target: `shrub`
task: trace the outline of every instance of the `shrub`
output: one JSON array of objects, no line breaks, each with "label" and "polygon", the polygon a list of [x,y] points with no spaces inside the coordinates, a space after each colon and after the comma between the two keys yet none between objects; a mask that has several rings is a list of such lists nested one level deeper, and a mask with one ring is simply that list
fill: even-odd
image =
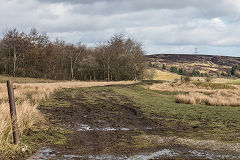
[{"label": "shrub", "polygon": [[164,64],[162,64],[162,69],[165,70],[166,69],[166,65]]},{"label": "shrub", "polygon": [[189,83],[191,80],[192,79],[188,76],[181,76],[181,82],[184,83]]},{"label": "shrub", "polygon": [[178,73],[178,71],[177,67],[173,66],[175,67],[170,67],[170,72],[177,73]]}]

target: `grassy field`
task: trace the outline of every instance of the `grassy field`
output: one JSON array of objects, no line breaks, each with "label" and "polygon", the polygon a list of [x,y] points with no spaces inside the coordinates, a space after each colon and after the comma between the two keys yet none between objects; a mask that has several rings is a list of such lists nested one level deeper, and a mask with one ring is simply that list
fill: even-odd
[{"label": "grassy field", "polygon": [[[12,139],[9,112],[7,100],[6,84],[0,84],[0,95],[1,93],[0,106],[1,110],[0,115],[0,159],[18,158],[31,154],[40,147],[46,145],[66,145],[69,135],[72,131],[61,127],[61,123],[56,115],[49,123],[48,114],[39,111],[39,106],[45,110],[55,113],[57,107],[63,108],[69,107],[90,105],[92,110],[97,109],[96,112],[99,113],[109,110],[108,115],[100,117],[113,123],[121,121],[121,113],[116,106],[126,110],[122,107],[130,107],[130,111],[136,110],[140,114],[140,118],[149,119],[160,127],[162,131],[139,131],[131,136],[130,140],[126,142],[126,137],[112,149],[121,148],[129,150],[134,150],[144,148],[148,149],[153,147],[163,145],[159,142],[162,137],[169,137],[164,140],[164,145],[174,137],[179,137],[178,142],[185,146],[191,144],[185,139],[194,140],[193,145],[188,147],[194,147],[195,142],[202,143],[206,141],[208,149],[212,150],[216,150],[221,148],[219,143],[228,146],[223,149],[240,152],[240,148],[233,145],[240,142],[239,138],[240,124],[240,108],[238,105],[234,107],[230,106],[212,106],[201,104],[193,104],[176,103],[176,96],[180,93],[187,93],[193,90],[208,95],[217,90],[225,91],[236,90],[238,93],[238,86],[230,83],[214,83],[196,82],[189,84],[175,84],[175,86],[169,81],[167,85],[161,81],[145,81],[141,83],[131,82],[79,82],[75,81],[71,82],[61,82],[19,78],[13,80],[17,82],[15,91],[18,117],[21,139],[21,143],[16,146],[12,144]],[[160,74],[159,79],[170,81],[176,79],[175,74],[158,72]],[[167,78],[161,78],[164,74],[168,74]],[[95,108],[103,105],[104,108]],[[6,81],[6,77],[0,81]],[[213,140],[209,144],[208,140]],[[50,83],[42,83],[44,82],[52,82]],[[126,120],[130,120],[128,116]],[[54,121],[54,125],[50,124]],[[238,84],[236,79],[235,84]]]},{"label": "grassy field", "polygon": [[[54,124],[64,124],[64,126],[71,126],[73,132],[66,136],[71,138],[67,142],[63,142],[62,146],[54,145],[53,148],[57,151],[56,153],[65,155],[69,151],[65,148],[71,148],[71,152],[77,155],[108,154],[115,154],[134,155],[143,152],[150,152],[162,148],[171,146],[177,148],[189,147],[195,149],[228,152],[240,152],[239,141],[240,120],[239,117],[240,112],[239,107],[221,106],[215,107],[204,105],[180,104],[175,101],[176,92],[161,91],[147,89],[153,81],[148,81],[139,84],[123,85],[82,88],[77,88],[63,89],[55,94],[55,96],[42,104],[40,109],[50,114],[51,119]],[[85,131],[79,131],[79,122],[88,127],[80,129]],[[101,127],[107,127],[110,131],[101,132]],[[126,129],[130,128],[130,130],[123,132],[120,128]]]},{"label": "grassy field", "polygon": [[[238,132],[240,128],[240,118],[239,120],[240,108],[238,107],[222,106],[214,107],[205,105],[201,105],[181,104],[175,102],[175,97],[176,93],[172,92],[151,90],[147,89],[144,84],[137,84],[139,85],[120,86],[102,87],[84,88],[82,92],[86,93],[84,100],[84,104],[97,104],[100,99],[109,99],[99,93],[104,92],[109,92],[118,95],[126,96],[128,98],[134,103],[134,106],[138,107],[146,116],[152,119],[159,121],[166,127],[170,129],[170,133],[174,131],[184,137],[190,137],[199,139],[203,139],[207,138],[221,141],[236,142],[240,142],[237,136],[240,136]],[[66,92],[73,97],[78,97],[75,95],[79,94],[78,89],[73,89]],[[129,101],[125,101],[120,99],[116,103],[122,104],[129,103]]]},{"label": "grassy field", "polygon": [[176,128],[177,135],[179,134],[184,137],[187,137],[201,139],[212,139],[222,141],[228,141],[239,142],[238,138],[239,134],[238,131],[240,128],[240,120],[238,117],[240,113],[239,107],[235,107],[223,106],[215,107],[203,105],[180,104],[176,103],[175,98],[176,93],[172,92],[164,91],[149,90],[144,88],[144,87],[140,85],[135,87],[123,88],[115,88],[114,91],[120,94],[125,95],[133,99],[137,106],[141,106],[140,109],[150,118],[159,120],[164,125],[175,130]]}]

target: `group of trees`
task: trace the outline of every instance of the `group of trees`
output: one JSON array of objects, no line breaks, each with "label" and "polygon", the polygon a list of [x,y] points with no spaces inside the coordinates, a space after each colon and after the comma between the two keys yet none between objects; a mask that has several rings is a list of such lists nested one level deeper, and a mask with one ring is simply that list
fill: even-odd
[{"label": "group of trees", "polygon": [[0,40],[0,74],[6,74],[11,76],[32,77],[39,78],[60,79],[67,80],[71,79],[86,80],[114,80],[112,81],[121,80],[131,80],[142,79],[145,67],[145,63],[144,52],[141,44],[130,38],[126,38],[122,35],[115,35],[109,39],[106,43],[100,44],[93,48],[87,47],[81,43],[76,44],[67,43],[61,40],[50,41],[46,34],[39,34],[37,30],[33,29],[28,33],[20,32],[16,29],[9,29]]},{"label": "group of trees", "polygon": [[201,77],[206,77],[208,76],[207,73],[202,73],[199,71],[195,69],[194,69],[190,71],[187,70],[183,68],[178,68],[174,66],[172,67],[170,67],[170,72],[176,73],[180,75],[186,76]]}]

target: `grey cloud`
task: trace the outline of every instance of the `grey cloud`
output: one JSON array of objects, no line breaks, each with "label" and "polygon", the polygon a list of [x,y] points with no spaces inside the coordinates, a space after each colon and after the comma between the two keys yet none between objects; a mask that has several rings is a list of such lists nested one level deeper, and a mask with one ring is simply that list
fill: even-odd
[{"label": "grey cloud", "polygon": [[16,0],[10,0],[8,1],[0,0],[0,29],[3,30],[8,27],[16,27],[21,30],[28,31],[32,27],[38,28],[40,32],[46,32],[53,40],[57,37],[72,42],[76,42],[81,41],[90,45],[106,40],[113,34],[119,33],[123,33],[145,43],[147,49],[151,52],[156,52],[159,48],[156,46],[167,46],[176,48],[176,51],[187,49],[184,47],[175,47],[178,46],[195,46],[199,45],[220,47],[218,46],[236,46],[240,45],[240,41],[238,37],[240,36],[239,26],[240,12],[240,7],[237,2],[239,0],[147,0]]},{"label": "grey cloud", "polygon": [[146,10],[155,9],[155,10],[162,9],[181,9],[189,7],[197,8],[201,12],[201,16],[209,17],[228,16],[232,16],[239,12],[237,7],[233,4],[227,3],[223,0],[210,0],[212,1],[206,0],[78,0],[40,0],[40,2],[55,3],[71,3],[75,5],[74,9],[71,11],[86,14],[95,14],[102,15],[115,14],[135,12]]},{"label": "grey cloud", "polygon": [[104,2],[102,1],[106,1],[110,2],[114,0],[39,0],[39,2],[50,3],[65,3],[80,4],[92,4],[100,1]]}]

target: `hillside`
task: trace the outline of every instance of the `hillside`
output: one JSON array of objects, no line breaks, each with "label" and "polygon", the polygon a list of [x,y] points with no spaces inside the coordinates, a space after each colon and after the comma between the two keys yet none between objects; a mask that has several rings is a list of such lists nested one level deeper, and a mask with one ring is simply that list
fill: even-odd
[{"label": "hillside", "polygon": [[195,69],[201,72],[202,73],[216,74],[217,73],[226,73],[226,74],[230,72],[233,65],[240,65],[240,57],[221,56],[209,55],[200,55],[180,54],[157,54],[153,55],[148,55],[148,61],[155,66],[161,67],[164,63],[168,69],[169,68],[173,66],[174,66],[178,68],[183,68],[188,70],[192,70]]}]

